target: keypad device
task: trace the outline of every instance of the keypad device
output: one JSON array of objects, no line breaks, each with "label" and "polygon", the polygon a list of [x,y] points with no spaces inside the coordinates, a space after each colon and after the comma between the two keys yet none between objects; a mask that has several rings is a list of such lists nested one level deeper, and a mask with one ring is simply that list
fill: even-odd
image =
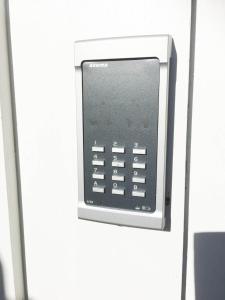
[{"label": "keypad device", "polygon": [[90,67],[90,62],[86,61],[82,63],[83,89],[83,119],[84,171],[84,200],[87,205],[142,211],[151,213],[155,211],[156,205],[157,149],[158,119],[158,97],[159,63],[158,59],[136,59],[132,60],[105,61],[105,67]]}]

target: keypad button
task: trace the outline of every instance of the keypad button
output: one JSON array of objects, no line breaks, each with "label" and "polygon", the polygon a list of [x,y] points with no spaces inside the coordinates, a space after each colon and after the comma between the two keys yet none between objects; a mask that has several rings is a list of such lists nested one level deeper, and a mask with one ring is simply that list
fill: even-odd
[{"label": "keypad button", "polygon": [[124,168],[125,166],[125,162],[124,161],[116,160],[114,161],[112,161],[112,166],[115,167],[120,167]]},{"label": "keypad button", "polygon": [[132,178],[132,182],[135,183],[146,183],[146,177],[144,176],[133,176]]},{"label": "keypad button", "polygon": [[136,169],[145,169],[146,167],[146,163],[144,162],[133,162],[132,167]]},{"label": "keypad button", "polygon": [[105,161],[102,159],[96,159],[92,160],[92,165],[100,166],[104,166],[105,165]]},{"label": "keypad button", "polygon": [[142,148],[133,148],[133,154],[144,155],[146,154],[146,148],[144,147]]},{"label": "keypad button", "polygon": [[112,180],[115,181],[125,181],[125,176],[123,175],[112,175]]},{"label": "keypad button", "polygon": [[132,192],[132,196],[137,197],[145,197],[145,190],[144,190],[136,189],[138,190],[133,190]]},{"label": "keypad button", "polygon": [[93,173],[92,176],[93,179],[99,179],[103,180],[105,178],[105,174],[103,173],[97,172],[99,173],[95,172],[97,173]]},{"label": "keypad button", "polygon": [[121,188],[113,188],[112,190],[112,194],[120,195],[124,195],[125,194],[125,190]]},{"label": "keypad button", "polygon": [[104,193],[105,191],[105,187],[103,186],[93,186],[92,189],[93,192],[100,193]]},{"label": "keypad button", "polygon": [[112,147],[112,152],[115,153],[125,153],[125,148],[123,147],[115,146],[117,147]]},{"label": "keypad button", "polygon": [[105,147],[103,146],[92,146],[92,152],[105,152]]}]

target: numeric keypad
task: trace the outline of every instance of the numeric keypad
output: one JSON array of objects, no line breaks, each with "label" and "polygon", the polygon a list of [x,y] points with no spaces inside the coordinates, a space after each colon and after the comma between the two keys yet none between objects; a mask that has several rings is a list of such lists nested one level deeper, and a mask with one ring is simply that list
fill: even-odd
[{"label": "numeric keypad", "polygon": [[[102,185],[102,181],[103,183],[108,175],[112,182],[111,189],[111,194],[123,196],[127,195],[127,200],[130,197],[138,197],[145,198],[146,196],[145,183],[146,185],[146,170],[147,166],[146,162],[147,150],[145,146],[140,147],[136,142],[133,147],[134,148],[130,147],[130,152],[126,151],[126,147],[117,145],[113,145],[111,148],[112,158],[111,162],[106,160],[104,156],[105,152],[107,148],[105,145],[92,145],[91,151],[95,153],[92,160],[92,166],[98,166],[94,168],[92,175],[92,179],[95,180],[92,188],[92,192],[97,193],[104,193],[110,190],[109,186]],[[131,190],[126,191],[126,187],[122,184],[127,180],[131,182]],[[106,174],[106,168],[107,164],[110,164],[112,169],[111,174]],[[127,167],[134,170],[129,174],[126,172],[122,172],[121,173],[122,169],[126,170]],[[97,167],[104,168],[101,170]],[[131,165],[128,165],[128,160]],[[117,182],[121,184],[118,186]],[[99,151],[101,153],[98,156]],[[127,178],[125,181],[126,176]]]}]

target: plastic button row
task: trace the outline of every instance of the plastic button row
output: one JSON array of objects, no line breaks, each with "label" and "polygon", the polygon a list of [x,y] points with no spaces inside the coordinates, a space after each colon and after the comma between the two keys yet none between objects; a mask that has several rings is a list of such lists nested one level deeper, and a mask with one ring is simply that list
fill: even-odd
[{"label": "plastic button row", "polygon": [[[142,148],[133,148],[132,153],[134,154],[141,155],[145,155],[147,151],[145,147],[140,147]],[[112,149],[112,153],[125,153],[125,147],[119,146],[113,146]],[[92,146],[92,152],[103,152],[101,153],[105,152],[105,146],[100,146],[94,145],[96,146]]]}]

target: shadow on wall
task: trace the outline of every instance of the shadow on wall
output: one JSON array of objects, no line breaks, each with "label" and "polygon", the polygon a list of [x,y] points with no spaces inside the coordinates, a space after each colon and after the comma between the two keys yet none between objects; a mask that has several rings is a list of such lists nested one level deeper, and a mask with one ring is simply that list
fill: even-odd
[{"label": "shadow on wall", "polygon": [[207,233],[196,233],[194,236],[194,255],[195,277],[195,300],[225,300],[225,233],[221,232],[212,232]]},{"label": "shadow on wall", "polygon": [[2,265],[0,261],[0,300],[6,300],[4,285],[4,279]]}]

